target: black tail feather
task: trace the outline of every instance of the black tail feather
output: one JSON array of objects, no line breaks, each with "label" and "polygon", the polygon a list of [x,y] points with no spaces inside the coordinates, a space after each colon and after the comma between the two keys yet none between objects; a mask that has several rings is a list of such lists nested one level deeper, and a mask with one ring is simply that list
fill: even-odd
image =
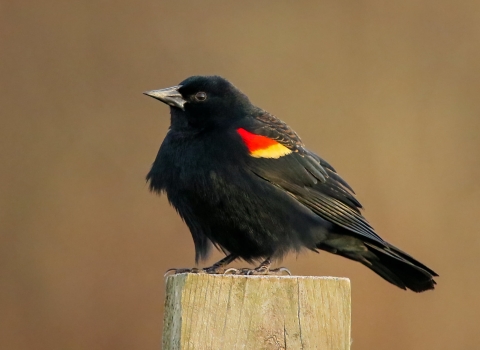
[{"label": "black tail feather", "polygon": [[402,289],[409,289],[415,292],[422,292],[428,290],[433,289],[436,283],[432,278],[438,276],[435,272],[397,248],[389,244],[383,245],[362,241],[353,237],[332,235],[332,239],[324,242],[317,245],[318,248],[359,262],[369,268],[387,281],[397,286]]},{"label": "black tail feather", "polygon": [[433,271],[417,261],[408,255],[404,254],[396,248],[390,245],[386,248],[376,246],[368,243],[364,243],[368,250],[374,257],[372,259],[369,254],[365,254],[366,261],[359,261],[368,267],[385,279],[403,289],[407,288],[416,292],[422,292],[428,290],[433,289],[436,283],[432,278],[438,275]]}]

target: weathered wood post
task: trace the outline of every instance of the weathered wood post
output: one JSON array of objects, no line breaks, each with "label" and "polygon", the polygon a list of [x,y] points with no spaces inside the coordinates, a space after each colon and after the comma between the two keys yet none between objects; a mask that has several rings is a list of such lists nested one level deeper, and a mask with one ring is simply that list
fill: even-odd
[{"label": "weathered wood post", "polygon": [[329,277],[208,275],[209,274],[179,274],[167,277],[163,340],[163,350],[211,350],[222,349],[226,350],[241,349],[249,350],[270,349],[298,350],[303,349],[350,349],[350,330],[351,316],[350,279]]}]

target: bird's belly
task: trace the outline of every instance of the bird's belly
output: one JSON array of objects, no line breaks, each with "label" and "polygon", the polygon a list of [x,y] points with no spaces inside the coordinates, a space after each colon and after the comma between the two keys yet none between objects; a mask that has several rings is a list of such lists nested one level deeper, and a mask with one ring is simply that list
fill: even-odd
[{"label": "bird's belly", "polygon": [[167,186],[166,190],[170,201],[176,208],[190,227],[193,235],[193,229],[198,229],[214,243],[230,253],[234,253],[247,260],[271,256],[281,256],[291,250],[299,250],[304,247],[314,249],[315,245],[323,231],[321,219],[303,206],[285,192],[246,170],[240,169],[210,169],[202,173],[197,173],[193,176],[180,173],[174,186]]}]

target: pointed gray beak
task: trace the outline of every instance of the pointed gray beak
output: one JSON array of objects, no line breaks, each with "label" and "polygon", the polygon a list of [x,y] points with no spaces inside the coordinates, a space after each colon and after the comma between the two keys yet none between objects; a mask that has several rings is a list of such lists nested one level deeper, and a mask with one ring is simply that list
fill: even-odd
[{"label": "pointed gray beak", "polygon": [[165,103],[173,107],[176,107],[184,110],[184,105],[186,102],[181,95],[178,90],[182,86],[180,85],[175,86],[163,89],[148,91],[144,92],[145,95],[152,97]]}]

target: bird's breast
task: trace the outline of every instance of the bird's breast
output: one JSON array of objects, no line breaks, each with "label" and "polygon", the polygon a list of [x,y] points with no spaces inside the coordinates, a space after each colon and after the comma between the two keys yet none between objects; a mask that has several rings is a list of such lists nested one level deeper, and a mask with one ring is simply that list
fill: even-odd
[{"label": "bird's breast", "polygon": [[225,135],[202,135],[202,137],[169,132],[161,146],[148,177],[157,191],[165,191],[167,194],[177,192],[187,193],[191,196],[201,196],[211,198],[215,197],[214,191],[221,192],[233,182],[241,186],[249,175],[245,162],[247,158],[239,145]]}]

